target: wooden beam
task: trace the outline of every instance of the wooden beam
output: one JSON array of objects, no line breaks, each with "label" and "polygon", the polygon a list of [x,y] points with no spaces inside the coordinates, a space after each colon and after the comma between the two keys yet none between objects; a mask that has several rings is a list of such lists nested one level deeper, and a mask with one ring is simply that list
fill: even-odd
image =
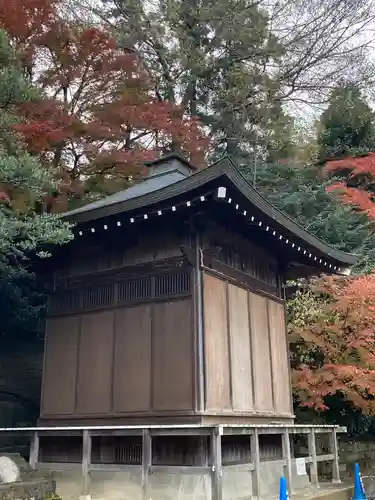
[{"label": "wooden beam", "polygon": [[330,450],[333,456],[332,469],[332,482],[338,484],[336,483],[341,483],[340,475],[339,462],[339,457],[337,437],[337,432],[336,428],[333,428],[330,434]]},{"label": "wooden beam", "polygon": [[182,474],[186,475],[193,474],[193,475],[200,474],[209,474],[211,471],[211,467],[197,466],[156,466],[154,465],[150,467],[150,473],[157,472],[168,474]]},{"label": "wooden beam", "polygon": [[91,499],[90,490],[90,477],[91,455],[92,441],[90,431],[86,430],[83,433],[82,459],[82,493],[81,498],[87,500]]},{"label": "wooden beam", "polygon": [[141,468],[141,465],[132,465],[110,464],[91,464],[90,467],[90,472],[94,471],[115,472],[125,472],[127,471],[140,473],[139,472]]},{"label": "wooden beam", "polygon": [[308,437],[308,444],[309,456],[311,457],[310,476],[311,482],[313,486],[317,487],[319,486],[318,475],[317,461],[316,446],[316,441],[315,430],[311,429],[309,434]]},{"label": "wooden beam", "polygon": [[150,498],[149,491],[149,486],[150,472],[152,464],[152,439],[149,430],[144,429],[142,435],[142,500],[147,500]]},{"label": "wooden beam", "polygon": [[293,491],[292,468],[291,448],[290,443],[290,436],[289,429],[285,429],[282,435],[282,451],[283,457],[286,462],[286,473],[285,473],[288,485],[288,489],[289,495],[292,495],[294,490]]},{"label": "wooden beam", "polygon": [[251,460],[254,465],[254,469],[252,475],[252,494],[257,500],[260,496],[260,458],[259,437],[258,430],[254,430],[254,433],[250,437],[250,444]]},{"label": "wooden beam", "polygon": [[53,462],[39,462],[38,464],[38,468],[39,470],[48,471],[54,471],[63,472],[67,471],[72,472],[81,472],[82,468],[82,463],[77,463],[57,462],[59,463]]},{"label": "wooden beam", "polygon": [[[322,462],[333,461],[334,457],[334,455],[330,453],[330,454],[317,455],[316,458],[317,462]],[[307,456],[309,457],[305,457],[305,460],[306,464],[309,464],[313,462],[313,460],[311,456]]]},{"label": "wooden beam", "polygon": [[97,436],[109,436],[113,437],[120,436],[142,436],[142,431],[141,429],[137,430],[130,430],[132,429],[127,430],[123,429],[115,430],[102,430],[98,429],[100,430],[94,430],[90,431],[90,433],[92,437]]},{"label": "wooden beam", "polygon": [[195,357],[197,379],[195,389],[197,393],[196,404],[197,402],[197,409],[202,412],[205,411],[206,405],[205,369],[204,336],[204,308],[203,304],[204,286],[204,274],[201,268],[202,253],[201,242],[201,238],[198,231],[195,236],[194,251],[195,249],[194,276],[194,294],[196,321],[195,325],[196,333],[196,359]]},{"label": "wooden beam", "polygon": [[[180,424],[168,425],[164,424],[124,425],[93,425],[89,426],[85,425],[24,427],[10,427],[0,428],[0,434],[27,435],[32,435],[35,431],[41,435],[65,436],[82,434],[82,430],[88,430],[92,433],[96,431],[123,430],[124,431],[137,431],[141,434],[143,429],[173,431],[181,431],[179,435],[184,435],[185,431],[204,430],[208,432],[209,426],[206,424],[191,424],[184,425]],[[269,432],[280,434],[287,427],[290,433],[308,433],[313,428],[316,433],[330,433],[334,428],[337,433],[347,433],[346,427],[329,425],[308,425],[289,423],[253,424],[223,424],[222,429],[226,431],[233,429],[233,433],[241,433],[241,429],[249,430],[258,429],[261,434]],[[239,412],[240,416],[252,417],[285,418],[285,415],[277,415],[260,412],[245,413]],[[222,412],[216,413],[211,411],[209,415],[222,415]],[[227,412],[225,416],[233,416],[232,413]],[[55,421],[59,421],[61,417],[56,417]],[[89,416],[82,416],[82,418],[89,418]],[[161,416],[159,413],[154,416]],[[103,416],[96,415],[98,418]],[[113,417],[120,416],[115,414]],[[292,417],[287,416],[288,419]]]},{"label": "wooden beam", "polygon": [[30,449],[29,464],[31,468],[36,469],[37,463],[38,465],[39,455],[39,436],[38,432],[34,432],[31,439]]},{"label": "wooden beam", "polygon": [[211,476],[212,480],[211,484],[212,496],[212,500],[223,500],[222,470],[222,448],[221,444],[222,432],[222,427],[218,426],[213,429],[211,436],[211,456],[212,472]]}]

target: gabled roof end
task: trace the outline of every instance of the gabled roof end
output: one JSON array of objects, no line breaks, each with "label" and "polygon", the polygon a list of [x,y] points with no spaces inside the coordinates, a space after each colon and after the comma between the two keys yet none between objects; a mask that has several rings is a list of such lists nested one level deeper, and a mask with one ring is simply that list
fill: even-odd
[{"label": "gabled roof end", "polygon": [[155,160],[151,161],[145,162],[145,166],[149,168],[148,177],[161,174],[167,171],[175,170],[179,170],[181,173],[185,173],[186,175],[190,175],[196,171],[198,168],[191,164],[187,159],[180,155],[176,153],[170,153],[172,154],[165,155]]}]

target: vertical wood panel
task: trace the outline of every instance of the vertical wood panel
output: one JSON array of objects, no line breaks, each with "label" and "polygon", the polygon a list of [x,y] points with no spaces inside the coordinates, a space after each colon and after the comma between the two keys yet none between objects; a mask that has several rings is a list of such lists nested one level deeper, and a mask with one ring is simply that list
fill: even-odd
[{"label": "vertical wood panel", "polygon": [[249,292],[250,313],[251,321],[252,349],[252,360],[254,367],[255,381],[254,379],[255,409],[259,411],[273,411],[273,401],[270,346],[269,335],[268,317],[267,298]]},{"label": "vertical wood panel", "polygon": [[79,350],[79,359],[77,389],[76,412],[83,414],[110,413],[111,409],[113,347],[114,311],[102,311],[93,313],[82,315],[81,332]]},{"label": "vertical wood panel", "polygon": [[135,307],[120,309],[116,311],[115,326],[114,374],[113,400],[115,412],[136,411],[150,411],[151,355],[151,305],[140,305]]},{"label": "vertical wood panel", "polygon": [[233,410],[251,411],[253,408],[253,395],[252,380],[251,357],[250,332],[248,304],[248,292],[241,288],[230,284],[228,289],[229,307],[230,343],[230,348],[231,358]]},{"label": "vertical wood panel", "polygon": [[231,402],[229,368],[228,337],[227,298],[226,289],[227,283],[224,281],[205,274],[204,277],[204,323],[206,374],[206,405],[208,410],[231,409]]},{"label": "vertical wood panel", "polygon": [[271,348],[275,402],[275,408],[276,412],[290,413],[292,410],[291,406],[290,389],[289,364],[287,345],[287,337],[284,310],[284,306],[271,300],[268,300],[269,322],[270,328]]},{"label": "vertical wood panel", "polygon": [[74,412],[77,358],[78,352],[79,326],[80,319],[78,315],[69,317],[53,318],[47,320],[44,369],[43,378],[42,411],[42,415],[57,415],[70,414]]},{"label": "vertical wood panel", "polygon": [[154,304],[153,308],[152,351],[152,364],[153,410],[191,410],[193,406],[193,365],[194,361],[193,352],[193,332],[192,309],[192,299],[186,299]]}]

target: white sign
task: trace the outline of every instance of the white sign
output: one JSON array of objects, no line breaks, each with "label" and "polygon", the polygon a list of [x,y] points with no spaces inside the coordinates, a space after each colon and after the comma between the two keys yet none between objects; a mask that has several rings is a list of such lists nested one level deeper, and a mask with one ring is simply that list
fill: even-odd
[{"label": "white sign", "polygon": [[306,465],[305,458],[297,458],[295,459],[296,465],[296,472],[298,476],[307,474],[306,469]]}]

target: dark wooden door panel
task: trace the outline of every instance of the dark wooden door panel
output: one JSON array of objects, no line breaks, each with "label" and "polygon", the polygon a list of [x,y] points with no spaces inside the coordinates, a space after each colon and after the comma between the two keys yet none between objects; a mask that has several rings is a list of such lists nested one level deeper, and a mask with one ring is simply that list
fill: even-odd
[{"label": "dark wooden door panel", "polygon": [[153,304],[152,339],[152,388],[153,408],[156,411],[189,410],[193,409],[193,337],[192,314],[192,302],[190,298],[158,303]]},{"label": "dark wooden door panel", "polygon": [[141,305],[133,307],[116,310],[115,327],[114,373],[113,401],[115,412],[149,411],[151,402],[151,305]]},{"label": "dark wooden door panel", "polygon": [[81,324],[81,330],[79,346],[79,360],[77,386],[77,399],[76,412],[80,414],[103,414],[111,412],[113,341],[114,319],[114,311],[102,311],[82,315]]},{"label": "dark wooden door panel", "polygon": [[43,380],[42,393],[42,402],[41,415],[59,415],[72,414],[74,411],[77,361],[79,332],[80,320],[79,316],[67,316],[47,320],[47,326],[45,343],[45,356]]}]

